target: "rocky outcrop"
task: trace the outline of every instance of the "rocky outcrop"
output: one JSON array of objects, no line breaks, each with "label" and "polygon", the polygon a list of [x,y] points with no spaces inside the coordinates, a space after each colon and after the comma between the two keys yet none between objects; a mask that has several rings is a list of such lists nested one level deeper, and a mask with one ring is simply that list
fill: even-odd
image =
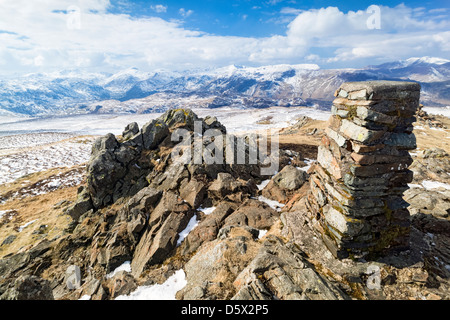
[{"label": "rocky outcrop", "polygon": [[149,265],[160,263],[165,260],[176,246],[179,233],[184,230],[194,213],[190,205],[183,201],[180,197],[175,194],[167,191],[163,195],[161,200],[149,216],[147,225],[144,230],[140,240],[135,249],[131,265],[133,275],[139,276],[145,268]]},{"label": "rocky outcrop", "polygon": [[54,299],[51,287],[49,281],[35,276],[27,276],[23,275],[16,279],[12,287],[8,289],[0,296],[0,300],[52,300]]},{"label": "rocky outcrop", "polygon": [[328,280],[317,273],[314,268],[302,255],[301,251],[293,245],[287,245],[279,238],[275,236],[269,236],[262,242],[257,239],[258,231],[252,227],[232,225],[221,229],[216,240],[207,243],[190,259],[185,268],[188,285],[177,294],[179,299],[219,299],[252,300],[292,299],[311,300],[329,299],[327,300],[348,299],[348,296]]},{"label": "rocky outcrop", "polygon": [[307,173],[304,171],[291,165],[286,165],[280,172],[276,174],[262,191],[262,195],[267,198],[283,203],[288,202],[298,189],[300,189],[307,180],[308,178]]},{"label": "rocky outcrop", "polygon": [[264,242],[255,257],[242,272],[238,275],[233,283],[237,291],[236,295],[231,299],[242,300],[270,300],[274,298],[284,300],[338,300],[349,299],[349,297],[331,282],[323,277],[315,271],[314,267],[302,256],[302,252],[293,244],[286,244],[277,237],[269,237]]},{"label": "rocky outcrop", "polygon": [[[23,270],[23,264],[30,259],[30,254],[36,257],[35,250],[26,255],[14,255],[5,262],[2,274],[7,279],[4,288],[12,286],[17,276],[31,272],[61,275],[51,283],[56,299],[72,299],[86,294],[97,300],[112,297],[131,291],[139,280],[147,279],[149,272],[175,255],[182,253],[179,262],[186,261],[204,244],[216,239],[221,229],[237,226],[244,228],[255,228],[253,234],[258,237],[259,229],[269,229],[280,214],[264,203],[254,199],[258,192],[256,183],[261,182],[260,163],[220,163],[180,161],[172,156],[180,143],[178,131],[188,143],[182,144],[182,153],[189,147],[193,151],[200,146],[204,150],[217,150],[215,139],[197,140],[201,134],[213,129],[215,134],[222,135],[227,131],[214,117],[198,118],[192,111],[180,109],[169,111],[139,129],[135,122],[126,127],[121,138],[110,134],[96,140],[93,145],[91,158],[87,166],[87,185],[79,188],[76,202],[64,211],[74,221],[66,231],[66,236],[48,244],[45,252],[39,254],[44,260],[37,265],[33,264]],[[105,276],[125,263],[129,263],[131,271],[118,282]],[[191,221],[199,221],[197,232],[191,232],[184,241],[179,241],[181,233]],[[207,216],[198,208],[216,206],[215,212]],[[238,158],[237,150],[232,150],[233,161]],[[244,158],[248,160],[250,149],[244,150]],[[224,145],[218,145],[224,152],[229,152]],[[239,138],[226,136],[236,142]]]}]

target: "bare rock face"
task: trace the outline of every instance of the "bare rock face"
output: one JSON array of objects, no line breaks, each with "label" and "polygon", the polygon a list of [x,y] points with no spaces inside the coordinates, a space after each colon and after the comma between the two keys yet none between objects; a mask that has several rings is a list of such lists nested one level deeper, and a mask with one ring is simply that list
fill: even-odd
[{"label": "bare rock face", "polygon": [[279,216],[279,212],[273,209],[267,204],[263,202],[253,199],[247,199],[242,205],[237,208],[238,209],[225,219],[225,225],[246,225],[258,229],[262,230],[263,229],[267,230],[272,226]]},{"label": "bare rock face", "polygon": [[35,276],[30,276],[24,275],[16,279],[12,288],[10,288],[0,296],[0,300],[54,300],[52,290],[49,281]]},{"label": "bare rock face", "polygon": [[[347,299],[346,295],[325,278],[321,277],[305,259],[301,256],[301,252],[293,245],[287,246],[277,237],[269,237],[262,243],[257,240],[257,230],[251,227],[231,225],[220,230],[218,239],[204,244],[185,266],[188,285],[176,295],[180,299],[223,299],[246,300],[297,299],[307,300],[312,299],[326,299],[330,300]],[[233,285],[222,288],[225,283]]]},{"label": "bare rock face", "polygon": [[268,184],[262,191],[262,195],[267,198],[283,203],[288,202],[290,198],[294,195],[297,190],[300,189],[307,180],[308,177],[306,172],[298,169],[292,165],[286,165],[281,171],[274,176]]},{"label": "bare rock face", "polygon": [[244,180],[239,178],[234,178],[231,174],[227,173],[218,173],[217,178],[210,185],[208,189],[208,196],[213,202],[221,201],[226,198],[233,201],[243,201],[251,195],[256,193],[257,187],[253,179],[248,180]]},{"label": "bare rock face", "polygon": [[138,277],[147,265],[152,264],[161,263],[176,246],[177,240],[180,232],[186,227],[194,212],[190,206],[174,193],[166,192],[163,196],[157,207],[151,213],[146,228],[139,242],[136,247],[131,265],[133,274]]},{"label": "bare rock face", "polygon": [[266,300],[276,298],[284,300],[337,300],[350,299],[347,295],[334,285],[315,271],[312,265],[307,262],[302,256],[300,250],[293,245],[285,245],[279,238],[271,237],[264,242],[255,257],[249,264],[237,277],[233,283],[237,290],[236,295],[231,299],[240,300]]},{"label": "bare rock face", "polygon": [[239,206],[240,204],[225,200],[221,202],[214,208],[213,212],[203,218],[195,229],[191,231],[187,237],[181,245],[182,253],[187,256],[191,254],[197,250],[203,243],[211,241],[216,239],[219,231],[224,225],[225,219],[233,213]]}]

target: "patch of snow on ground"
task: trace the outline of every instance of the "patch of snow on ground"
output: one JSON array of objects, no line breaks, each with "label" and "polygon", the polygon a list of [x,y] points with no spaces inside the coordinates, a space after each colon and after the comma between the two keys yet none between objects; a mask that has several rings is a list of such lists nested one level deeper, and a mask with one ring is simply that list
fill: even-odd
[{"label": "patch of snow on ground", "polygon": [[449,190],[450,190],[450,184],[440,182],[436,181],[429,180],[425,180],[421,182],[421,183],[424,188],[428,190],[443,188]]},{"label": "patch of snow on ground", "polygon": [[[140,128],[146,123],[160,116],[163,113],[153,113],[149,114],[102,114],[80,115],[50,118],[39,118],[11,123],[4,123],[0,122],[0,136],[17,134],[45,132],[70,133],[75,133],[79,135],[104,135],[108,133],[112,133],[119,136],[122,133],[125,126],[132,122],[137,122]],[[303,116],[307,116],[314,119],[326,121],[330,117],[331,112],[309,107],[275,107],[260,109],[238,109],[230,107],[224,107],[215,109],[201,108],[191,108],[199,117],[203,118],[209,115],[214,116],[226,127],[228,132],[233,133],[250,130],[266,129],[287,127],[294,124],[299,117]],[[270,118],[270,123],[264,124],[260,124],[261,120]]]},{"label": "patch of snow on ground", "polygon": [[36,147],[30,150],[24,150],[18,149],[14,153],[0,156],[0,184],[11,182],[21,177],[29,174],[46,170],[57,167],[69,167],[87,162],[89,160],[93,139],[87,141],[68,141]]},{"label": "patch of snow on ground", "polygon": [[35,219],[35,220],[29,222],[19,227],[18,232],[22,232],[25,228],[32,224],[39,219]]},{"label": "patch of snow on ground", "polygon": [[262,190],[263,189],[267,186],[270,181],[270,179],[266,180],[265,180],[260,183],[262,184],[257,185],[258,190]]},{"label": "patch of snow on ground", "polygon": [[89,295],[83,295],[83,296],[78,299],[78,300],[82,301],[86,300],[90,300],[91,298],[91,296]]},{"label": "patch of snow on ground", "polygon": [[52,143],[67,139],[72,138],[76,136],[76,134],[70,133],[44,132],[42,133],[38,133],[18,134],[6,136],[0,136],[0,149],[22,148],[43,145]]},{"label": "patch of snow on ground", "polygon": [[450,118],[450,106],[445,106],[447,107],[424,107],[423,110],[429,114],[438,115],[442,115],[446,117]]},{"label": "patch of snow on ground", "polygon": [[8,210],[6,211],[4,211],[0,210],[0,221],[3,217],[3,216],[9,212]]},{"label": "patch of snow on ground", "polygon": [[184,230],[179,233],[179,237],[177,241],[177,246],[181,245],[181,244],[191,231],[197,227],[199,222],[196,215],[194,215],[190,220],[188,224]]},{"label": "patch of snow on ground", "polygon": [[[310,107],[274,107],[262,109],[251,109],[241,110],[233,108],[224,107],[222,108],[214,109],[214,113],[209,109],[193,109],[193,111],[197,113],[199,117],[204,117],[208,115],[213,115],[227,128],[227,132],[235,134],[241,132],[253,130],[258,130],[279,129],[291,126],[296,123],[298,118],[302,116],[307,116],[313,119],[326,121],[329,117],[331,113],[327,111],[317,109]],[[266,124],[261,124],[261,120],[270,118],[270,121]]]},{"label": "patch of snow on ground", "polygon": [[108,133],[112,133],[119,136],[123,131],[126,125],[132,122],[137,122],[141,128],[146,123],[158,117],[162,113],[155,113],[153,114],[146,114],[120,115],[116,114],[78,115],[61,117],[47,118],[37,118],[29,120],[12,123],[0,123],[0,135],[10,135],[27,133],[23,128],[27,128],[28,133],[54,132],[61,133],[74,133],[78,135],[104,135]]},{"label": "patch of snow on ground", "polygon": [[423,186],[419,184],[408,184],[408,187],[411,188],[423,188]]},{"label": "patch of snow on ground", "polygon": [[270,206],[272,208],[278,211],[282,211],[281,210],[285,205],[274,200],[271,200],[266,198],[262,196],[259,196],[258,199],[259,201],[264,202]]},{"label": "patch of snow on ground", "polygon": [[131,271],[131,261],[125,261],[123,264],[118,267],[113,271],[107,275],[106,276],[108,279],[113,277],[118,273],[121,271],[124,271],[130,273]]},{"label": "patch of snow on ground", "polygon": [[260,239],[266,235],[268,231],[269,230],[259,230],[258,240],[259,239]]},{"label": "patch of snow on ground", "polygon": [[197,209],[199,210],[197,211],[200,211],[204,213],[206,215],[208,215],[212,213],[216,208],[216,207],[203,208],[201,207]]},{"label": "patch of snow on ground", "polygon": [[140,287],[129,295],[125,296],[123,295],[119,296],[114,300],[176,300],[175,296],[177,292],[184,288],[187,283],[185,272],[181,269],[177,271],[176,270],[175,274],[168,278],[163,284],[159,285],[159,284],[147,286],[142,286]]},{"label": "patch of snow on ground", "polygon": [[309,159],[305,158],[304,161],[306,164],[306,166],[302,167],[295,167],[299,170],[305,171],[305,172],[309,170],[311,166],[314,162],[316,160],[312,159]]}]

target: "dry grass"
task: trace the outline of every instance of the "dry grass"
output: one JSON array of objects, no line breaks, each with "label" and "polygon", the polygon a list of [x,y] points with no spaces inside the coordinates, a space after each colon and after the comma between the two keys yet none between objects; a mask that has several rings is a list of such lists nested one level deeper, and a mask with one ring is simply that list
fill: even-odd
[{"label": "dry grass", "polygon": [[[71,220],[69,216],[63,214],[63,209],[72,202],[76,200],[77,190],[77,186],[72,187],[61,187],[55,191],[40,195],[11,198],[2,204],[0,204],[0,211],[9,211],[9,213],[4,215],[0,221],[0,259],[6,255],[23,251],[31,247],[35,244],[43,239],[52,239],[63,234],[63,230],[67,227]],[[22,189],[28,189],[40,181],[47,179],[57,173],[73,170],[75,168],[56,168],[50,170],[32,174],[21,178],[12,183],[0,186],[0,195],[7,195],[20,194]],[[2,245],[5,239],[12,235],[16,237],[12,243]],[[35,222],[30,224],[21,231],[19,228],[33,221]],[[66,201],[63,205],[56,205],[62,201]]]},{"label": "dry grass", "polygon": [[[427,149],[433,147],[437,147],[443,149],[450,154],[450,129],[432,129],[423,125],[423,129],[419,128],[415,128],[414,132],[416,136],[417,144],[417,149],[422,150]],[[435,118],[441,122],[448,128],[450,128],[450,119],[446,117],[436,115]],[[417,125],[417,123],[414,124]]]}]

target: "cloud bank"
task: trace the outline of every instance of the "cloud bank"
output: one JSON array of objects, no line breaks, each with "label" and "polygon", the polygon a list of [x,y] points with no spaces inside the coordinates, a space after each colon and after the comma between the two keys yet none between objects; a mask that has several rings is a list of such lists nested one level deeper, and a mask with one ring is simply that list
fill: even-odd
[{"label": "cloud bank", "polygon": [[[428,11],[424,8],[411,8],[404,5],[393,7],[379,6],[379,28],[370,28],[369,20],[374,18],[373,13],[366,10],[343,12],[338,7],[331,7],[298,11],[285,8],[279,12],[280,17],[288,13],[294,18],[286,25],[285,33],[262,38],[252,37],[221,36],[186,28],[183,20],[167,20],[157,17],[134,17],[128,14],[111,13],[111,3],[107,0],[44,0],[40,1],[4,0],[0,2],[0,70],[5,74],[83,68],[93,71],[111,71],[132,66],[145,70],[166,69],[183,69],[199,67],[214,67],[232,64],[257,65],[284,63],[316,63],[323,67],[337,67],[373,64],[416,56],[437,56],[450,59],[450,23],[446,9]],[[179,17],[185,18],[193,13],[187,9],[178,8]],[[167,6],[155,7],[155,11],[166,12]]]}]

